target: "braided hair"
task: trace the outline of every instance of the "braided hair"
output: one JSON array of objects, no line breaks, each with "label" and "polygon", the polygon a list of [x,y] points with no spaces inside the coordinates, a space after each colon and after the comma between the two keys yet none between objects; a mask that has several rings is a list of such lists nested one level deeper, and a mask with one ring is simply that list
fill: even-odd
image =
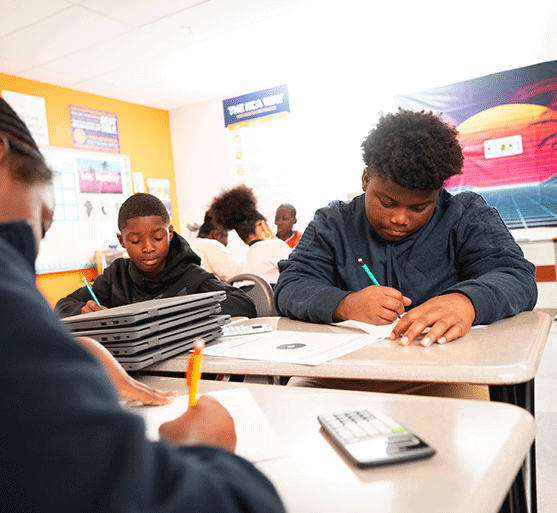
[{"label": "braided hair", "polygon": [[26,125],[9,104],[2,98],[0,98],[0,137],[2,137],[8,149],[5,159],[5,163],[10,170],[14,179],[30,184],[41,182],[47,183],[52,181],[53,174],[51,169],[47,166],[43,156]]}]

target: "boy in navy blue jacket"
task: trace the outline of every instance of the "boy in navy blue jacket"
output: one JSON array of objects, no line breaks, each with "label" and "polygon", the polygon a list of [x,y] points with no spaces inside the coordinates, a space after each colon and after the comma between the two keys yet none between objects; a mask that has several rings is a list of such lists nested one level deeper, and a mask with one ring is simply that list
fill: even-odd
[{"label": "boy in navy blue jacket", "polygon": [[[534,266],[526,260],[495,209],[488,206],[479,195],[468,191],[454,196],[443,189],[444,181],[461,172],[463,157],[456,131],[431,113],[400,110],[396,113],[383,116],[362,144],[365,167],[362,178],[363,194],[348,202],[336,201],[317,211],[289,259],[279,262],[280,276],[275,291],[276,306],[282,315],[306,321],[326,323],[350,319],[378,325],[390,324],[405,312],[392,331],[391,339],[400,338],[401,345],[408,345],[427,328],[431,328],[421,342],[422,346],[449,342],[466,334],[473,324],[486,324],[534,307],[537,297]],[[365,263],[381,285],[373,285],[358,259]]]},{"label": "boy in navy blue jacket", "polygon": [[144,422],[140,417],[122,409],[106,370],[84,347],[74,340],[35,287],[34,262],[40,240],[52,222],[54,203],[52,175],[25,125],[4,100],[0,98],[0,346],[2,353],[0,364],[0,480],[3,485],[0,497],[0,510],[14,512],[64,511],[79,512],[149,512],[228,513],[255,512],[284,513],[284,509],[272,485],[253,465],[230,452],[236,442],[233,419],[218,402],[206,396],[179,418],[163,425],[160,431],[161,442],[146,440]]}]

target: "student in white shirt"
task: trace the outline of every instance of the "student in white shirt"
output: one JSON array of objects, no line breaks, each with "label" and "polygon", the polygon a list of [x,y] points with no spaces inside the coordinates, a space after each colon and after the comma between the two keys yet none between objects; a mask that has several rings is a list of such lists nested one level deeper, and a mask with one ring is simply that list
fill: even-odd
[{"label": "student in white shirt", "polygon": [[227,248],[228,242],[228,232],[215,224],[208,212],[205,215],[203,223],[199,229],[197,237],[189,243],[193,250],[201,259],[201,267],[209,272],[214,273],[218,279],[224,282],[242,272],[242,264],[232,254]]},{"label": "student in white shirt", "polygon": [[243,236],[238,232],[242,239],[249,247],[244,264],[242,268],[242,273],[248,273],[257,274],[264,277],[271,285],[275,285],[279,276],[278,261],[288,258],[291,249],[285,242],[278,238],[274,238],[264,216],[258,213],[252,220],[253,225],[253,229],[249,228]]},{"label": "student in white shirt", "polygon": [[209,212],[215,223],[227,230],[234,229],[245,244],[249,246],[242,272],[256,274],[262,276],[274,287],[279,277],[278,261],[288,258],[291,248],[282,240],[274,237],[272,232],[267,224],[266,219],[257,209],[257,201],[252,189],[243,184],[223,192],[213,200]]}]

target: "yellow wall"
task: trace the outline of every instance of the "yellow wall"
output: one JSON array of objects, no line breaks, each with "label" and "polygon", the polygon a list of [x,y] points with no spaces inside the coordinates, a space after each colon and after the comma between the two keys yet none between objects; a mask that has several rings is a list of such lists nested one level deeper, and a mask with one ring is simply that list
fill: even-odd
[{"label": "yellow wall", "polygon": [[[144,178],[162,178],[170,180],[173,215],[173,224],[176,230],[180,232],[168,112],[90,94],[11,76],[0,73],[0,90],[7,90],[45,98],[47,120],[50,146],[72,148],[72,133],[70,123],[69,105],[72,104],[117,113],[120,147],[121,153],[129,156],[131,172],[142,172]],[[81,276],[93,279],[97,273],[92,269],[85,271],[81,270],[37,276],[38,285],[52,304],[71,292],[82,284]]]}]

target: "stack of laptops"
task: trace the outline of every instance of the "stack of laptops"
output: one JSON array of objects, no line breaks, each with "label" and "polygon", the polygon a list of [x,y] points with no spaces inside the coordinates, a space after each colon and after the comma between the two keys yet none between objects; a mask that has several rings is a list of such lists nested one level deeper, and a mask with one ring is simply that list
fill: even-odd
[{"label": "stack of laptops", "polygon": [[63,322],[68,326],[74,336],[85,336],[93,338],[104,345],[126,370],[137,370],[191,349],[195,341],[200,339],[207,343],[217,338],[221,333],[221,327],[230,321],[230,315],[222,315],[220,302],[226,298],[225,291],[215,291],[146,301],[70,317],[64,318]]}]

